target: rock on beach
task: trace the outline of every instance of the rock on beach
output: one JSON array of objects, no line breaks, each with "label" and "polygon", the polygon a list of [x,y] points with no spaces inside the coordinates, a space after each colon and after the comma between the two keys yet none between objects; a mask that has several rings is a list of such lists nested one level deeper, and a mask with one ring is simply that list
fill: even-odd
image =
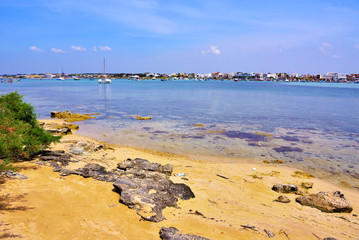
[{"label": "rock on beach", "polygon": [[352,212],[353,209],[350,203],[345,199],[344,195],[339,192],[341,191],[338,191],[334,192],[320,192],[316,194],[312,194],[296,198],[296,202],[300,203],[301,205],[313,207],[318,209],[324,212],[334,213],[337,212],[344,212],[348,213]]}]

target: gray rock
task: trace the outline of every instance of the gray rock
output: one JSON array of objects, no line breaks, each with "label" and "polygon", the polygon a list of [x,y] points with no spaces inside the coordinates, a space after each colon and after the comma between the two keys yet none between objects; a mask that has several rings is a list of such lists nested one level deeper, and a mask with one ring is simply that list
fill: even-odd
[{"label": "gray rock", "polygon": [[72,159],[72,155],[70,154],[64,152],[66,151],[61,150],[53,151],[47,150],[43,150],[40,155],[40,159],[43,161],[52,161],[59,162],[63,165],[61,166],[66,166],[70,163],[68,162],[74,162]]},{"label": "gray rock", "polygon": [[8,171],[0,172],[1,175],[11,178],[19,179],[23,180],[28,179],[28,177],[22,174],[14,172],[15,171],[9,170]]},{"label": "gray rock", "polygon": [[67,127],[63,127],[65,128],[55,129],[46,129],[46,131],[53,134],[58,136],[61,135],[67,135],[72,133],[71,129]]},{"label": "gray rock", "polygon": [[118,163],[118,169],[122,170],[139,169],[149,171],[158,172],[163,173],[169,176],[171,175],[173,170],[173,166],[169,164],[167,164],[163,166],[161,164],[157,163],[152,163],[145,159],[137,158],[135,159],[128,159],[122,162]]},{"label": "gray rock", "polygon": [[113,185],[115,189],[120,195],[120,202],[131,208],[136,210],[138,215],[140,215],[143,219],[154,222],[158,222],[164,220],[165,218],[162,213],[162,210],[167,207],[177,207],[177,203],[178,199],[187,200],[195,197],[192,191],[187,185],[180,183],[173,183],[168,177],[169,170],[165,171],[159,163],[151,163],[147,160],[143,159],[138,159],[132,160],[128,159],[117,166],[124,171],[119,174],[119,178]]},{"label": "gray rock", "polygon": [[294,193],[298,191],[298,187],[296,185],[282,184],[277,184],[272,187],[272,190],[280,193]]},{"label": "gray rock", "polygon": [[290,203],[291,202],[289,198],[285,196],[282,195],[280,196],[275,200],[273,201],[284,203]]},{"label": "gray rock", "polygon": [[353,209],[349,202],[345,199],[344,195],[339,192],[341,191],[337,191],[335,192],[320,192],[316,194],[312,194],[296,198],[296,202],[300,203],[301,205],[313,207],[318,209],[324,212],[334,213],[335,212],[345,212],[350,213]]},{"label": "gray rock", "polygon": [[69,149],[71,153],[75,154],[76,155],[82,155],[84,153],[84,149],[81,147],[73,147]]},{"label": "gray rock", "polygon": [[323,239],[324,240],[338,240],[332,237],[328,237]]},{"label": "gray rock", "polygon": [[80,148],[87,151],[98,151],[102,149],[103,149],[103,145],[97,144],[87,141],[80,141],[70,146],[73,148],[77,148],[81,149]]},{"label": "gray rock", "polygon": [[102,166],[98,164],[87,164],[82,168],[80,168],[72,171],[70,174],[74,174],[79,175],[85,178],[89,178],[90,177],[100,181],[113,182],[114,182],[118,179],[119,175],[120,174],[110,171],[106,171],[105,167]]},{"label": "gray rock", "polygon": [[275,234],[269,230],[265,229],[264,230],[264,231],[269,238],[271,238],[275,237]]},{"label": "gray rock", "polygon": [[160,231],[159,230],[160,238],[163,240],[210,240],[210,239],[200,236],[192,234],[180,234],[178,229],[173,227],[165,228],[167,227],[162,227]]}]

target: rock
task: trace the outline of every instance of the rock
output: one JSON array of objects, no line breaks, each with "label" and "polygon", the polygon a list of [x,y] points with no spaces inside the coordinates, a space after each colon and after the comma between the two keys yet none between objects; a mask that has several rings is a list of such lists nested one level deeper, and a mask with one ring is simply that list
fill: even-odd
[{"label": "rock", "polygon": [[82,155],[84,153],[84,149],[80,147],[74,147],[69,149],[71,153],[75,154],[76,155]]},{"label": "rock", "polygon": [[151,163],[147,160],[138,158],[133,160],[129,159],[118,164],[118,168],[125,171],[119,174],[119,178],[113,185],[115,189],[120,195],[120,202],[131,208],[136,210],[138,215],[140,215],[143,219],[154,222],[158,222],[164,220],[165,218],[162,213],[162,210],[167,207],[177,207],[177,203],[178,199],[187,200],[195,197],[193,193],[189,187],[182,183],[173,183],[168,176],[172,169],[168,166],[164,169],[159,163]]},{"label": "rock", "polygon": [[271,238],[275,237],[275,234],[269,230],[265,229],[264,230],[264,231],[269,238]]},{"label": "rock", "polygon": [[72,155],[67,153],[64,152],[66,151],[61,150],[53,151],[47,150],[43,150],[40,154],[40,159],[43,161],[51,161],[60,162],[63,166],[67,166],[69,163],[70,162],[75,162],[71,159],[72,157]]},{"label": "rock", "polygon": [[353,209],[349,202],[345,199],[344,195],[339,192],[341,191],[337,191],[335,192],[320,192],[316,194],[312,194],[296,198],[296,202],[300,203],[301,205],[313,207],[318,209],[324,212],[334,213],[335,212],[345,212],[350,213]]},{"label": "rock", "polygon": [[306,189],[309,189],[313,187],[313,183],[311,182],[302,182],[302,187]]},{"label": "rock", "polygon": [[290,203],[291,202],[289,198],[285,196],[282,195],[280,196],[275,200],[273,201],[284,203]]},{"label": "rock", "polygon": [[103,145],[97,144],[87,141],[80,141],[70,146],[73,148],[80,148],[87,151],[97,151],[103,149],[104,147]]},{"label": "rock", "polygon": [[65,119],[66,122],[71,122],[87,120],[87,119],[91,119],[96,118],[89,115],[91,114],[86,114],[72,113],[69,111],[65,111],[61,112],[57,111],[52,111],[51,114],[51,118],[56,118]]},{"label": "rock", "polygon": [[153,117],[148,117],[136,116],[135,119],[140,120],[151,120],[152,118]]},{"label": "rock", "polygon": [[192,234],[180,234],[178,229],[173,227],[165,228],[167,227],[162,227],[160,231],[159,230],[160,238],[163,240],[210,240],[210,239],[200,236]]},{"label": "rock", "polygon": [[324,240],[338,240],[332,237],[328,237],[323,239]]},{"label": "rock", "polygon": [[151,163],[147,160],[145,159],[137,158],[133,160],[132,159],[128,159],[122,162],[118,163],[117,167],[121,170],[138,169],[140,169],[148,171],[152,171],[156,172],[163,173],[169,176],[172,174],[173,170],[173,166],[169,164],[167,164],[163,166],[161,164],[157,163]]},{"label": "rock", "polygon": [[14,178],[24,180],[24,179],[28,179],[28,177],[22,174],[14,172],[15,171],[9,170],[8,171],[0,172],[0,174],[9,178]]},{"label": "rock", "polygon": [[105,167],[102,166],[98,164],[87,164],[82,168],[81,168],[71,171],[72,172],[69,174],[74,174],[79,175],[85,178],[89,178],[90,177],[100,181],[113,182],[115,182],[119,176],[119,174],[112,172],[106,171]]},{"label": "rock", "polygon": [[277,184],[272,187],[272,190],[280,193],[294,193],[298,191],[298,187],[296,185],[282,184]]},{"label": "rock", "polygon": [[53,134],[57,136],[61,135],[65,135],[72,134],[72,132],[70,128],[64,127],[65,128],[53,129],[44,129],[48,132]]}]

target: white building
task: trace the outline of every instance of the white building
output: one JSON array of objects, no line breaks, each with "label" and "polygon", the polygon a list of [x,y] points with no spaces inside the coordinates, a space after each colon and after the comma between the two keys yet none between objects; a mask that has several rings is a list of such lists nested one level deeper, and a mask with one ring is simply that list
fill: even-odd
[{"label": "white building", "polygon": [[276,73],[268,73],[267,76],[267,78],[272,78],[276,79],[278,77]]}]

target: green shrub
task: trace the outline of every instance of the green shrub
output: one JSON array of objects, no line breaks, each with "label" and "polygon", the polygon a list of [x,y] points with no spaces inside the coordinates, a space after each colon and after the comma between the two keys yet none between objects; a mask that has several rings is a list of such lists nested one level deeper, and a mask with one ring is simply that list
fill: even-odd
[{"label": "green shrub", "polygon": [[0,170],[6,168],[7,164],[13,161],[24,160],[30,159],[32,156],[45,148],[53,142],[58,142],[60,137],[56,137],[46,131],[38,125],[36,115],[34,112],[34,108],[29,104],[22,101],[22,96],[15,92],[0,96],[0,158],[4,160],[0,166]]}]

